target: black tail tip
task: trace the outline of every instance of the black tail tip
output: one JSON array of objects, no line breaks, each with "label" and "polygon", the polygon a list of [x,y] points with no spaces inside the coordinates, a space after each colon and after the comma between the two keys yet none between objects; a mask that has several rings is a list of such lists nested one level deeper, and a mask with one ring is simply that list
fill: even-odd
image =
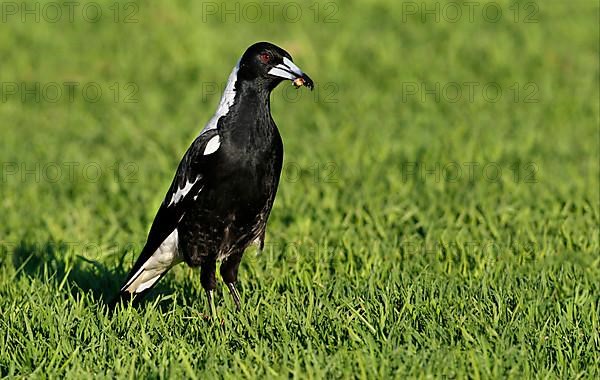
[{"label": "black tail tip", "polygon": [[118,305],[122,304],[124,305],[128,304],[132,302],[134,298],[134,295],[126,291],[122,291],[108,303],[108,309],[111,314],[113,314]]}]

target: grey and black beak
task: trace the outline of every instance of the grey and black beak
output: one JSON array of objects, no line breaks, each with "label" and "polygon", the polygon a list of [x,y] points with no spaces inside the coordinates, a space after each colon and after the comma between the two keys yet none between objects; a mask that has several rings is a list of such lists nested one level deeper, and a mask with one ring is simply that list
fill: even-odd
[{"label": "grey and black beak", "polygon": [[303,85],[312,90],[313,90],[314,84],[311,78],[307,75],[297,66],[289,59],[286,57],[283,58],[283,63],[279,64],[271,69],[268,74],[278,77],[291,80],[296,88],[303,86]]}]

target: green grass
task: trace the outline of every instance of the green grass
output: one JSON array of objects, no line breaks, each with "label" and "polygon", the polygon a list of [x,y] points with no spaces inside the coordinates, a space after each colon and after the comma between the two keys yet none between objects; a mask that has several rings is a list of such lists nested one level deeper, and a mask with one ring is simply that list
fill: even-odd
[{"label": "green grass", "polygon": [[[456,23],[407,14],[407,1],[337,1],[336,24],[323,21],[334,9],[321,2],[317,23],[310,2],[299,2],[304,13],[297,23],[283,17],[278,6],[271,21],[265,7],[260,23],[230,15],[224,22],[207,14],[200,1],[138,2],[137,23],[113,22],[112,2],[99,2],[104,14],[99,23],[86,22],[77,12],[73,22],[35,22],[12,16],[0,24],[0,79],[4,97],[0,107],[0,377],[136,377],[413,378],[600,378],[600,257],[598,3],[590,1],[538,1],[533,23],[524,23],[531,2],[516,3],[522,11],[514,23],[514,1],[499,1],[504,17],[495,23],[482,19],[480,6],[472,23],[465,15]],[[215,110],[219,96],[211,86],[222,88],[233,65],[247,45],[265,39],[285,47],[317,84],[316,92],[294,93],[286,83],[273,94],[272,109],[287,148],[285,168],[262,255],[249,249],[239,272],[243,309],[237,314],[225,289],[218,287],[218,321],[205,320],[206,303],[196,270],[177,266],[138,309],[126,308],[109,319],[104,302],[114,294],[136,256],[182,153]],[[7,83],[47,86],[68,81],[97,84],[104,91],[98,102],[89,102],[77,89],[71,102],[65,94],[54,104],[53,94],[7,95]],[[466,93],[466,82],[478,83],[472,100],[451,101],[454,82]],[[434,89],[437,84],[449,92],[439,98],[407,93],[414,85]],[[487,101],[480,90],[490,82],[501,88],[504,96],[496,102]],[[132,10],[121,3],[119,19]],[[136,88],[133,104],[124,100]],[[114,82],[121,92],[114,102]]]}]

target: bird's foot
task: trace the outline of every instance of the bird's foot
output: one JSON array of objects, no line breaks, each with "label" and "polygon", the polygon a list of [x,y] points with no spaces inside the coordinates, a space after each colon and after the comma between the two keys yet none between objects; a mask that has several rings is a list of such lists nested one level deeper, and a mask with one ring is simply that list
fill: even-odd
[{"label": "bird's foot", "polygon": [[226,283],[227,286],[233,299],[236,306],[236,310],[238,311],[241,309],[240,296],[235,286],[235,283]]},{"label": "bird's foot", "polygon": [[206,294],[208,303],[208,315],[205,316],[206,319],[211,319],[214,321],[218,320],[217,319],[216,307],[215,307],[213,295],[213,290],[206,290]]}]

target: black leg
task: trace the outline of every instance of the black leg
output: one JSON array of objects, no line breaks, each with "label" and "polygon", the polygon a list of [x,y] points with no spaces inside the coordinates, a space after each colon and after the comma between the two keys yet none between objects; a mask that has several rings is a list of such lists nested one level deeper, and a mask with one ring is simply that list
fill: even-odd
[{"label": "black leg", "polygon": [[239,292],[237,290],[235,286],[235,283],[231,282],[232,283],[227,283],[227,286],[233,299],[236,306],[236,310],[239,311],[241,307]]},{"label": "black leg", "polygon": [[214,260],[209,260],[209,261],[202,263],[200,268],[201,274],[201,284],[205,291],[207,298],[209,310],[209,314],[215,321],[216,315],[216,310],[213,297],[213,292],[216,287],[215,268],[216,264]]},{"label": "black leg", "polygon": [[236,282],[237,282],[238,270],[241,260],[243,253],[243,251],[232,254],[221,264],[220,271],[221,275],[228,288],[238,311],[241,307],[239,294],[235,286]]}]

